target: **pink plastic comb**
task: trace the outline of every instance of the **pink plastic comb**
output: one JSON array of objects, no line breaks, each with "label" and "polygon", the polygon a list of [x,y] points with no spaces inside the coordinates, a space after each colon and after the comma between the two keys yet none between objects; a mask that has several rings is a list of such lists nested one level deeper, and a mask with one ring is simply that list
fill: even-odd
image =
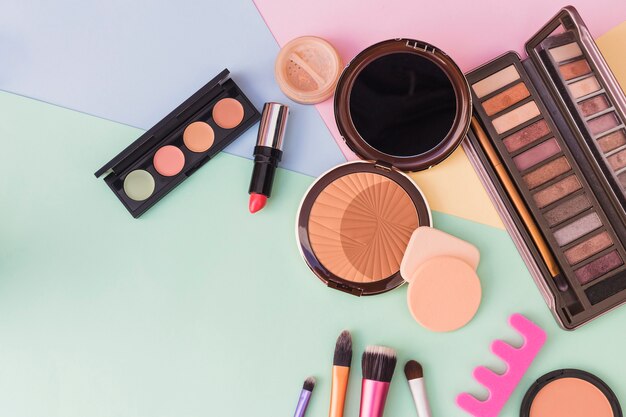
[{"label": "pink plastic comb", "polygon": [[524,340],[523,346],[518,349],[500,340],[494,341],[491,346],[491,351],[508,365],[504,374],[499,375],[483,366],[475,368],[473,375],[475,379],[487,388],[489,395],[486,401],[481,401],[467,393],[460,394],[456,400],[458,406],[475,417],[496,417],[500,412],[533,360],[544,344],[546,339],[546,332],[521,314],[512,314],[509,319],[509,324],[521,334]]}]

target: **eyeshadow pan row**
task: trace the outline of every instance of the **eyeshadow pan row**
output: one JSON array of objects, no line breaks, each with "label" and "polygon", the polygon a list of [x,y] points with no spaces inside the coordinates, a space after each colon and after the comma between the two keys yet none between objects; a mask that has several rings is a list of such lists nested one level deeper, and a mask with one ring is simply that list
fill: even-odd
[{"label": "eyeshadow pan row", "polygon": [[[511,64],[471,85],[486,119],[497,136],[496,147],[520,189],[528,196],[527,201],[535,215],[541,217],[544,235],[550,235],[549,240],[555,243],[577,280],[579,289],[608,277],[625,263],[621,244],[612,231],[586,181],[578,169],[558,131],[553,131],[542,112],[535,97],[516,66]],[[567,61],[580,56],[575,47],[569,46],[555,50],[553,54],[566,61],[563,71],[575,83],[584,74],[588,73],[589,64],[579,60]],[[592,87],[578,87],[578,91],[594,91]],[[614,164],[626,163],[626,152],[623,159],[616,160]],[[584,86],[588,86],[594,83],[587,82]],[[606,132],[598,126],[599,131]]]},{"label": "eyeshadow pan row", "polygon": [[223,137],[227,136],[229,131],[240,125],[244,119],[245,113],[244,108],[240,101],[235,98],[226,97],[219,100],[213,107],[209,115],[204,116],[206,120],[196,120],[186,125],[181,133],[174,134],[179,137],[167,142],[172,144],[163,145],[154,152],[151,162],[151,167],[139,168],[133,170],[127,174],[123,181],[123,191],[130,199],[141,202],[147,199],[157,190],[158,184],[154,176],[167,177],[173,177],[180,174],[188,163],[193,162],[192,154],[200,154],[208,151]]},{"label": "eyeshadow pan row", "polygon": [[587,58],[577,42],[568,42],[567,44],[548,49],[550,55],[556,66],[569,95],[575,104],[586,125],[593,141],[593,145],[603,157],[604,163],[608,168],[619,185],[621,193],[626,195],[626,126],[620,115],[607,96],[607,92],[594,72]]}]

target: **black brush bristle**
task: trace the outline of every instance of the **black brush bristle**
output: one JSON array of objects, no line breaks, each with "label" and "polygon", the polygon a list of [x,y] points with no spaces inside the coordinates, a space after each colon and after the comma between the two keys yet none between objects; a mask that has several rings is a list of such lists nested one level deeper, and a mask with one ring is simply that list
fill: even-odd
[{"label": "black brush bristle", "polygon": [[333,365],[338,366],[350,367],[352,358],[352,340],[350,332],[345,329],[339,336],[337,340],[335,350],[334,352]]},{"label": "black brush bristle", "polygon": [[304,381],[303,388],[305,390],[312,392],[314,388],[316,383],[316,380],[313,376],[309,377]]},{"label": "black brush bristle", "polygon": [[387,382],[391,381],[396,365],[396,353],[392,348],[381,346],[368,346],[362,356],[362,364],[363,378],[366,379]]},{"label": "black brush bristle", "polygon": [[405,364],[404,370],[407,380],[419,379],[423,377],[423,370],[421,364],[414,360],[410,360]]}]

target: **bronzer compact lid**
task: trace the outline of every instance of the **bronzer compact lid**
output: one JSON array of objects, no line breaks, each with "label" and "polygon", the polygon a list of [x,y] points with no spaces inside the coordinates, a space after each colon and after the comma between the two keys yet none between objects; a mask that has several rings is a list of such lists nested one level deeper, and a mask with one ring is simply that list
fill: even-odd
[{"label": "bronzer compact lid", "polygon": [[384,162],[402,171],[418,171],[432,167],[448,157],[464,139],[469,127],[472,108],[469,87],[464,75],[451,58],[439,49],[425,42],[408,39],[395,39],[381,42],[369,47],[357,55],[344,70],[338,82],[334,100],[336,121],[340,132],[348,146],[363,159]]}]

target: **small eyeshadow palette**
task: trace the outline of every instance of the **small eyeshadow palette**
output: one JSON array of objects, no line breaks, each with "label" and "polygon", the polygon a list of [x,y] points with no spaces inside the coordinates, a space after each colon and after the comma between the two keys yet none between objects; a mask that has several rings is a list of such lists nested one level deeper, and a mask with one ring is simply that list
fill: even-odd
[{"label": "small eyeshadow palette", "polygon": [[259,120],[261,115],[232,79],[228,78],[230,72],[226,69],[209,82],[95,173],[96,178],[108,172],[104,180],[130,213],[137,218]]},{"label": "small eyeshadow palette", "polygon": [[[522,202],[515,201],[494,164],[475,129],[469,133],[466,149],[541,291],[558,321],[565,329],[574,329],[626,301],[626,227],[623,200],[626,190],[620,181],[626,174],[626,132],[624,128],[624,97],[574,8],[566,7],[526,44],[529,59],[521,60],[517,53],[507,53],[468,74],[478,123],[505,170]],[[546,259],[523,214],[526,209],[529,213],[556,264],[557,274]]]}]

